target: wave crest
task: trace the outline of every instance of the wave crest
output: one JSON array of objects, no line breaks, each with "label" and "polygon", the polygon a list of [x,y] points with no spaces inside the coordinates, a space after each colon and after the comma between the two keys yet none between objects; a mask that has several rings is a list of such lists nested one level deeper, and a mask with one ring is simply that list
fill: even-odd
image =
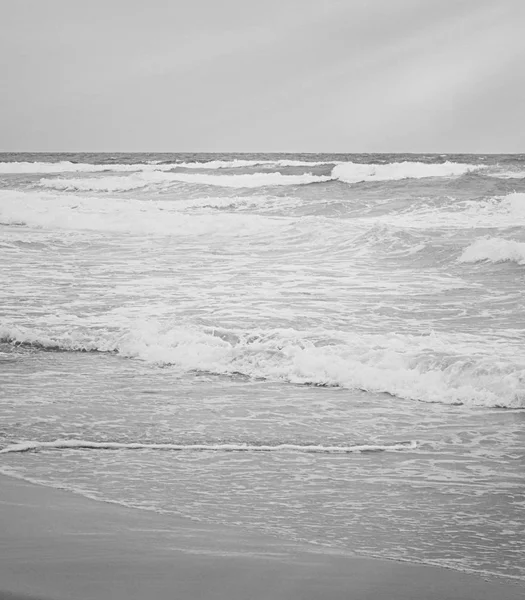
[{"label": "wave crest", "polygon": [[[171,202],[93,197],[81,197],[73,195],[55,195],[48,193],[0,191],[0,224],[66,230],[82,230],[102,232],[131,233],[142,235],[179,235],[184,236],[212,234],[239,237],[271,232],[277,236],[287,225],[286,221],[277,218],[250,214],[205,214],[193,215],[178,211],[177,202]],[[181,208],[191,207],[196,201],[192,200],[181,204]],[[201,200],[197,205],[207,206],[212,200]]]},{"label": "wave crest", "polygon": [[214,160],[198,162],[182,162],[162,163],[158,161],[149,161],[145,163],[114,164],[110,163],[99,164],[85,163],[74,163],[70,161],[48,162],[0,162],[0,174],[34,174],[43,173],[108,172],[169,171],[177,168],[196,169],[207,169],[211,170],[222,169],[246,168],[260,166],[291,167],[311,167],[335,164],[339,161],[307,161],[282,159],[268,160],[257,160],[234,159],[230,160]]},{"label": "wave crest", "polygon": [[[0,341],[56,349],[109,352],[162,365],[171,365],[183,372],[199,371],[225,375],[241,374],[250,377],[299,384],[340,387],[382,393],[418,401],[493,407],[525,408],[525,362],[516,348],[505,345],[485,351],[486,341],[461,336],[451,339],[434,336],[419,336],[395,334],[378,335],[323,331],[307,332],[285,329],[262,331],[213,330],[200,327],[163,326],[155,322],[145,322],[132,327],[125,333],[106,335],[75,332],[55,336],[39,331],[16,328],[0,330]],[[493,358],[499,350],[498,361]]]},{"label": "wave crest", "polygon": [[336,165],[332,171],[332,178],[348,183],[355,183],[365,181],[383,181],[433,177],[450,177],[463,175],[469,172],[485,168],[484,166],[449,162],[438,164],[431,164],[419,162],[412,162],[407,161],[399,163],[377,164],[362,164],[349,162]]},{"label": "wave crest", "polygon": [[216,175],[199,173],[169,172],[141,172],[126,177],[118,176],[110,176],[99,178],[66,178],[40,179],[40,186],[59,190],[78,191],[100,191],[105,192],[126,191],[151,186],[169,187],[170,185],[184,183],[189,184],[233,188],[258,188],[276,186],[305,185],[330,181],[331,177],[306,173],[298,175],[284,175],[278,172],[270,173],[237,174],[229,175]]},{"label": "wave crest", "polygon": [[471,245],[466,248],[458,260],[463,263],[473,263],[485,261],[493,263],[508,262],[514,262],[520,265],[525,265],[525,243],[512,240],[508,240],[500,238],[492,238],[488,237],[474,241]]},{"label": "wave crest", "polygon": [[[129,173],[131,177],[128,181],[111,176],[106,179],[107,191],[134,189],[148,184],[174,182],[231,187],[244,187],[248,188],[278,185],[299,185],[334,180],[350,184],[368,181],[390,181],[436,177],[452,177],[487,168],[483,165],[478,165],[448,162],[438,164],[406,161],[382,164],[335,161],[267,160],[254,160],[234,159],[229,161],[221,160],[203,162],[112,164],[73,163],[68,161],[54,163],[24,162],[0,163],[0,173],[11,174],[94,173]],[[220,175],[202,172],[185,172],[180,168],[192,171],[251,168],[259,166],[270,166],[276,168],[299,167],[310,168],[334,165],[329,175],[314,175],[308,172],[301,174],[283,174],[279,172],[247,173],[231,173]],[[43,180],[42,185],[59,189],[72,189],[87,190],[104,189],[103,184],[92,180]]]}]

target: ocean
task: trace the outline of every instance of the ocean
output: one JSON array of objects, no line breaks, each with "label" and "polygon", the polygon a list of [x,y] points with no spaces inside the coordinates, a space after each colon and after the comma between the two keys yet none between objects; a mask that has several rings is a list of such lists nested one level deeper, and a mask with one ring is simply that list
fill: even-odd
[{"label": "ocean", "polygon": [[0,158],[0,472],[104,501],[254,530],[343,552],[433,565],[525,581],[525,155],[133,154],[4,154]]}]

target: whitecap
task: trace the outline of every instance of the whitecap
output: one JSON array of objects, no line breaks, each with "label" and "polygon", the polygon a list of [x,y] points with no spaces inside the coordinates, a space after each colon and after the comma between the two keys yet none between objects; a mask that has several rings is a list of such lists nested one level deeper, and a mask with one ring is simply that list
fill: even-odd
[{"label": "whitecap", "polygon": [[486,338],[470,335],[424,336],[393,334],[363,334],[323,330],[307,332],[288,329],[254,330],[211,330],[197,326],[165,325],[150,321],[128,326],[128,331],[106,334],[75,329],[58,335],[19,327],[0,330],[0,341],[25,344],[52,349],[116,352],[122,356],[162,365],[171,365],[183,372],[197,371],[225,375],[241,374],[248,377],[319,386],[329,386],[383,393],[411,400],[449,404],[463,404],[474,406],[525,408],[525,356],[522,349],[509,342],[494,343],[487,349]]},{"label": "whitecap", "polygon": [[385,164],[362,164],[349,162],[336,165],[332,171],[332,178],[348,183],[355,183],[365,181],[390,181],[406,179],[436,177],[451,177],[463,175],[470,172],[485,168],[484,166],[449,162],[438,164],[405,161]]},{"label": "whitecap", "polygon": [[475,241],[466,248],[458,259],[459,262],[466,263],[474,263],[484,261],[493,263],[510,262],[514,262],[520,265],[525,265],[525,243],[507,239],[486,237]]}]

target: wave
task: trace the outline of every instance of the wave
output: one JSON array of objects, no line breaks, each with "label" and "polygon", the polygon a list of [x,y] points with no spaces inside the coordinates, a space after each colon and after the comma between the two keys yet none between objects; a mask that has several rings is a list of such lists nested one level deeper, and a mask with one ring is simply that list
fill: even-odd
[{"label": "wave", "polygon": [[486,168],[482,165],[477,165],[447,162],[440,164],[431,164],[405,161],[400,163],[376,164],[362,164],[349,162],[336,165],[332,171],[332,177],[346,183],[354,183],[368,181],[392,181],[406,179],[415,179],[431,177],[451,177],[463,175],[470,172]]},{"label": "wave", "polygon": [[[486,168],[486,166],[449,162],[434,164],[407,161],[382,164],[365,164],[349,162],[327,161],[273,160],[253,160],[235,159],[229,161],[219,160],[204,162],[157,163],[109,164],[74,163],[65,161],[55,163],[9,162],[0,163],[0,173],[9,174],[68,173],[83,172],[88,173],[111,172],[123,172],[152,177],[148,183],[161,181],[164,174],[166,180],[231,187],[259,187],[269,185],[298,185],[333,180],[351,184],[368,181],[391,181],[432,177],[453,177]],[[265,165],[277,168],[296,167],[311,168],[317,166],[334,165],[330,175],[314,175],[307,173],[296,175],[286,175],[279,172],[267,173],[216,175],[204,173],[185,173],[176,169],[209,170],[232,169],[261,166]],[[141,183],[140,178],[136,178],[136,183]],[[81,187],[77,189],[98,189]],[[61,183],[55,185],[67,185]]]},{"label": "wave", "polygon": [[[179,203],[147,200],[91,197],[80,197],[73,195],[56,195],[47,193],[0,191],[0,224],[6,225],[27,226],[48,229],[83,230],[103,232],[168,235],[223,235],[237,237],[268,233],[277,235],[290,224],[287,219],[251,214],[186,214],[177,210]],[[207,200],[201,200],[205,207]]]},{"label": "wave", "polygon": [[144,179],[140,179],[136,176],[128,177],[108,177],[92,178],[63,178],[41,179],[39,183],[41,187],[63,191],[86,191],[109,192],[128,191],[141,188],[147,186],[149,182]]},{"label": "wave", "polygon": [[[234,188],[257,188],[275,186],[304,185],[337,181],[350,184],[366,181],[388,181],[414,178],[458,176],[483,167],[456,163],[431,164],[412,162],[402,162],[383,165],[348,163],[340,163],[333,168],[330,175],[316,175],[309,173],[290,175],[274,172],[219,175],[200,173],[174,172],[170,170],[159,171],[152,168],[125,176],[109,176],[98,178],[66,178],[40,179],[40,186],[59,190],[116,192],[142,188],[149,186],[164,187],[179,183]],[[261,164],[254,161],[214,161],[214,169],[247,165],[245,163]],[[281,166],[295,164],[310,165],[318,163],[303,163],[299,161],[278,161]],[[176,166],[194,167],[207,165],[210,163],[182,163]],[[170,168],[174,165],[164,165]]]},{"label": "wave", "polygon": [[41,179],[39,186],[60,190],[97,191],[105,191],[109,192],[124,191],[141,188],[148,186],[168,186],[174,183],[182,183],[234,188],[256,188],[274,186],[301,185],[331,181],[331,176],[320,176],[307,173],[296,175],[284,175],[278,172],[270,173],[238,174],[221,176],[205,174],[162,172],[145,172],[131,175],[127,177],[112,176],[100,178],[68,179]]},{"label": "wave", "polygon": [[[0,190],[0,225],[24,225],[37,228],[166,235],[199,235],[209,233],[223,235],[242,236],[263,233],[277,235],[295,228],[307,233],[318,233],[324,240],[348,233],[350,223],[353,233],[359,229],[378,232],[378,243],[385,241],[391,228],[404,231],[437,229],[514,228],[525,225],[525,193],[513,193],[506,196],[473,201],[449,199],[436,202],[420,200],[399,212],[390,212],[376,216],[363,215],[358,206],[344,207],[344,211],[353,211],[351,220],[317,216],[313,220],[306,216],[275,216],[247,213],[257,208],[274,212],[302,207],[306,202],[299,197],[284,198],[278,195],[259,193],[254,195],[225,197],[205,196],[174,200],[102,197],[49,192]],[[230,212],[219,212],[227,208]]]},{"label": "wave", "polygon": [[175,165],[134,164],[104,164],[74,163],[69,161],[51,162],[0,162],[0,173],[5,174],[27,174],[50,173],[83,172],[94,172],[117,171],[130,172],[144,170],[167,170],[172,169]]},{"label": "wave", "polygon": [[514,192],[502,197],[500,197],[501,201],[501,207],[507,211],[515,216],[520,216],[525,217],[525,193]]},{"label": "wave", "polygon": [[462,214],[451,215],[444,212],[442,216],[446,218],[451,217],[451,224],[459,216],[463,225],[473,227],[516,227],[525,225],[525,193],[518,193],[514,192],[503,196],[497,196],[479,201],[465,201],[457,205]]},{"label": "wave", "polygon": [[340,445],[332,445],[280,443],[271,444],[225,443],[191,444],[161,443],[131,443],[109,442],[98,442],[70,439],[59,440],[48,442],[30,441],[10,445],[0,450],[0,454],[21,453],[32,451],[59,449],[127,450],[148,450],[197,452],[285,452],[308,453],[337,454],[394,451],[399,451],[417,448],[417,441],[406,441],[387,444],[368,444],[344,446]]},{"label": "wave", "polygon": [[514,262],[520,265],[525,265],[525,243],[512,240],[508,240],[500,238],[484,238],[475,241],[463,251],[458,260],[463,263],[473,263],[485,261],[493,263],[508,262]]},{"label": "wave", "polygon": [[311,167],[336,164],[342,161],[307,161],[282,159],[276,160],[256,160],[234,159],[232,160],[213,160],[201,162],[184,162],[175,164],[178,167],[193,169],[222,169],[243,168],[261,166],[265,165],[279,167]]},{"label": "wave", "polygon": [[248,196],[219,196],[215,197],[211,196],[183,199],[176,200],[176,205],[177,209],[194,211],[203,210],[233,210],[237,212],[259,209],[264,211],[281,212],[292,209],[302,205],[303,201],[297,197],[288,197],[259,194],[251,194]]},{"label": "wave", "polygon": [[430,202],[427,204],[424,200],[401,213],[369,218],[370,222],[386,223],[401,228],[433,229],[442,228],[470,229],[477,228],[511,228],[525,226],[525,193],[518,193],[514,192],[504,196],[496,196],[479,200],[457,200],[451,196],[445,200],[440,200],[439,204]]},{"label": "wave", "polygon": [[515,170],[511,171],[503,171],[489,172],[485,173],[486,176],[494,178],[505,179],[525,179],[525,171],[518,171]]},{"label": "wave", "polygon": [[111,172],[162,171],[170,171],[177,168],[194,169],[225,169],[246,168],[259,166],[292,167],[311,167],[338,164],[339,161],[307,161],[282,159],[268,160],[257,160],[234,159],[230,160],[214,160],[199,162],[177,162],[163,163],[159,161],[148,161],[144,163],[114,164],[107,163],[103,164],[81,163],[74,163],[70,161],[48,162],[0,162],[0,174],[24,174],[82,172]]},{"label": "wave", "polygon": [[392,334],[364,334],[324,331],[307,332],[285,329],[253,331],[210,329],[193,326],[161,325],[155,321],[138,324],[129,323],[127,329],[114,334],[78,329],[60,334],[15,327],[0,329],[0,341],[52,350],[90,351],[117,353],[122,356],[175,367],[183,372],[199,371],[223,375],[241,374],[248,377],[299,384],[364,390],[418,401],[506,408],[525,408],[525,359],[522,352],[508,341],[492,344],[488,352],[485,338],[465,335],[423,336]]}]

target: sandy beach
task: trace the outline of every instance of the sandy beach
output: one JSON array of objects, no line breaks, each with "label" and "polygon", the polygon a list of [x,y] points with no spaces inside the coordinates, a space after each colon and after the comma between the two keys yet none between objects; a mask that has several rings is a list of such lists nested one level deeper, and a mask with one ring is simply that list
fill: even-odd
[{"label": "sandy beach", "polygon": [[165,515],[91,500],[71,493],[2,476],[0,482],[0,594],[2,600],[22,598],[97,600],[190,600],[335,599],[402,600],[470,600],[517,600],[523,597],[523,587],[512,582],[496,581],[489,582],[480,577],[444,569],[320,552],[315,548],[237,529],[199,523],[172,515]]}]

